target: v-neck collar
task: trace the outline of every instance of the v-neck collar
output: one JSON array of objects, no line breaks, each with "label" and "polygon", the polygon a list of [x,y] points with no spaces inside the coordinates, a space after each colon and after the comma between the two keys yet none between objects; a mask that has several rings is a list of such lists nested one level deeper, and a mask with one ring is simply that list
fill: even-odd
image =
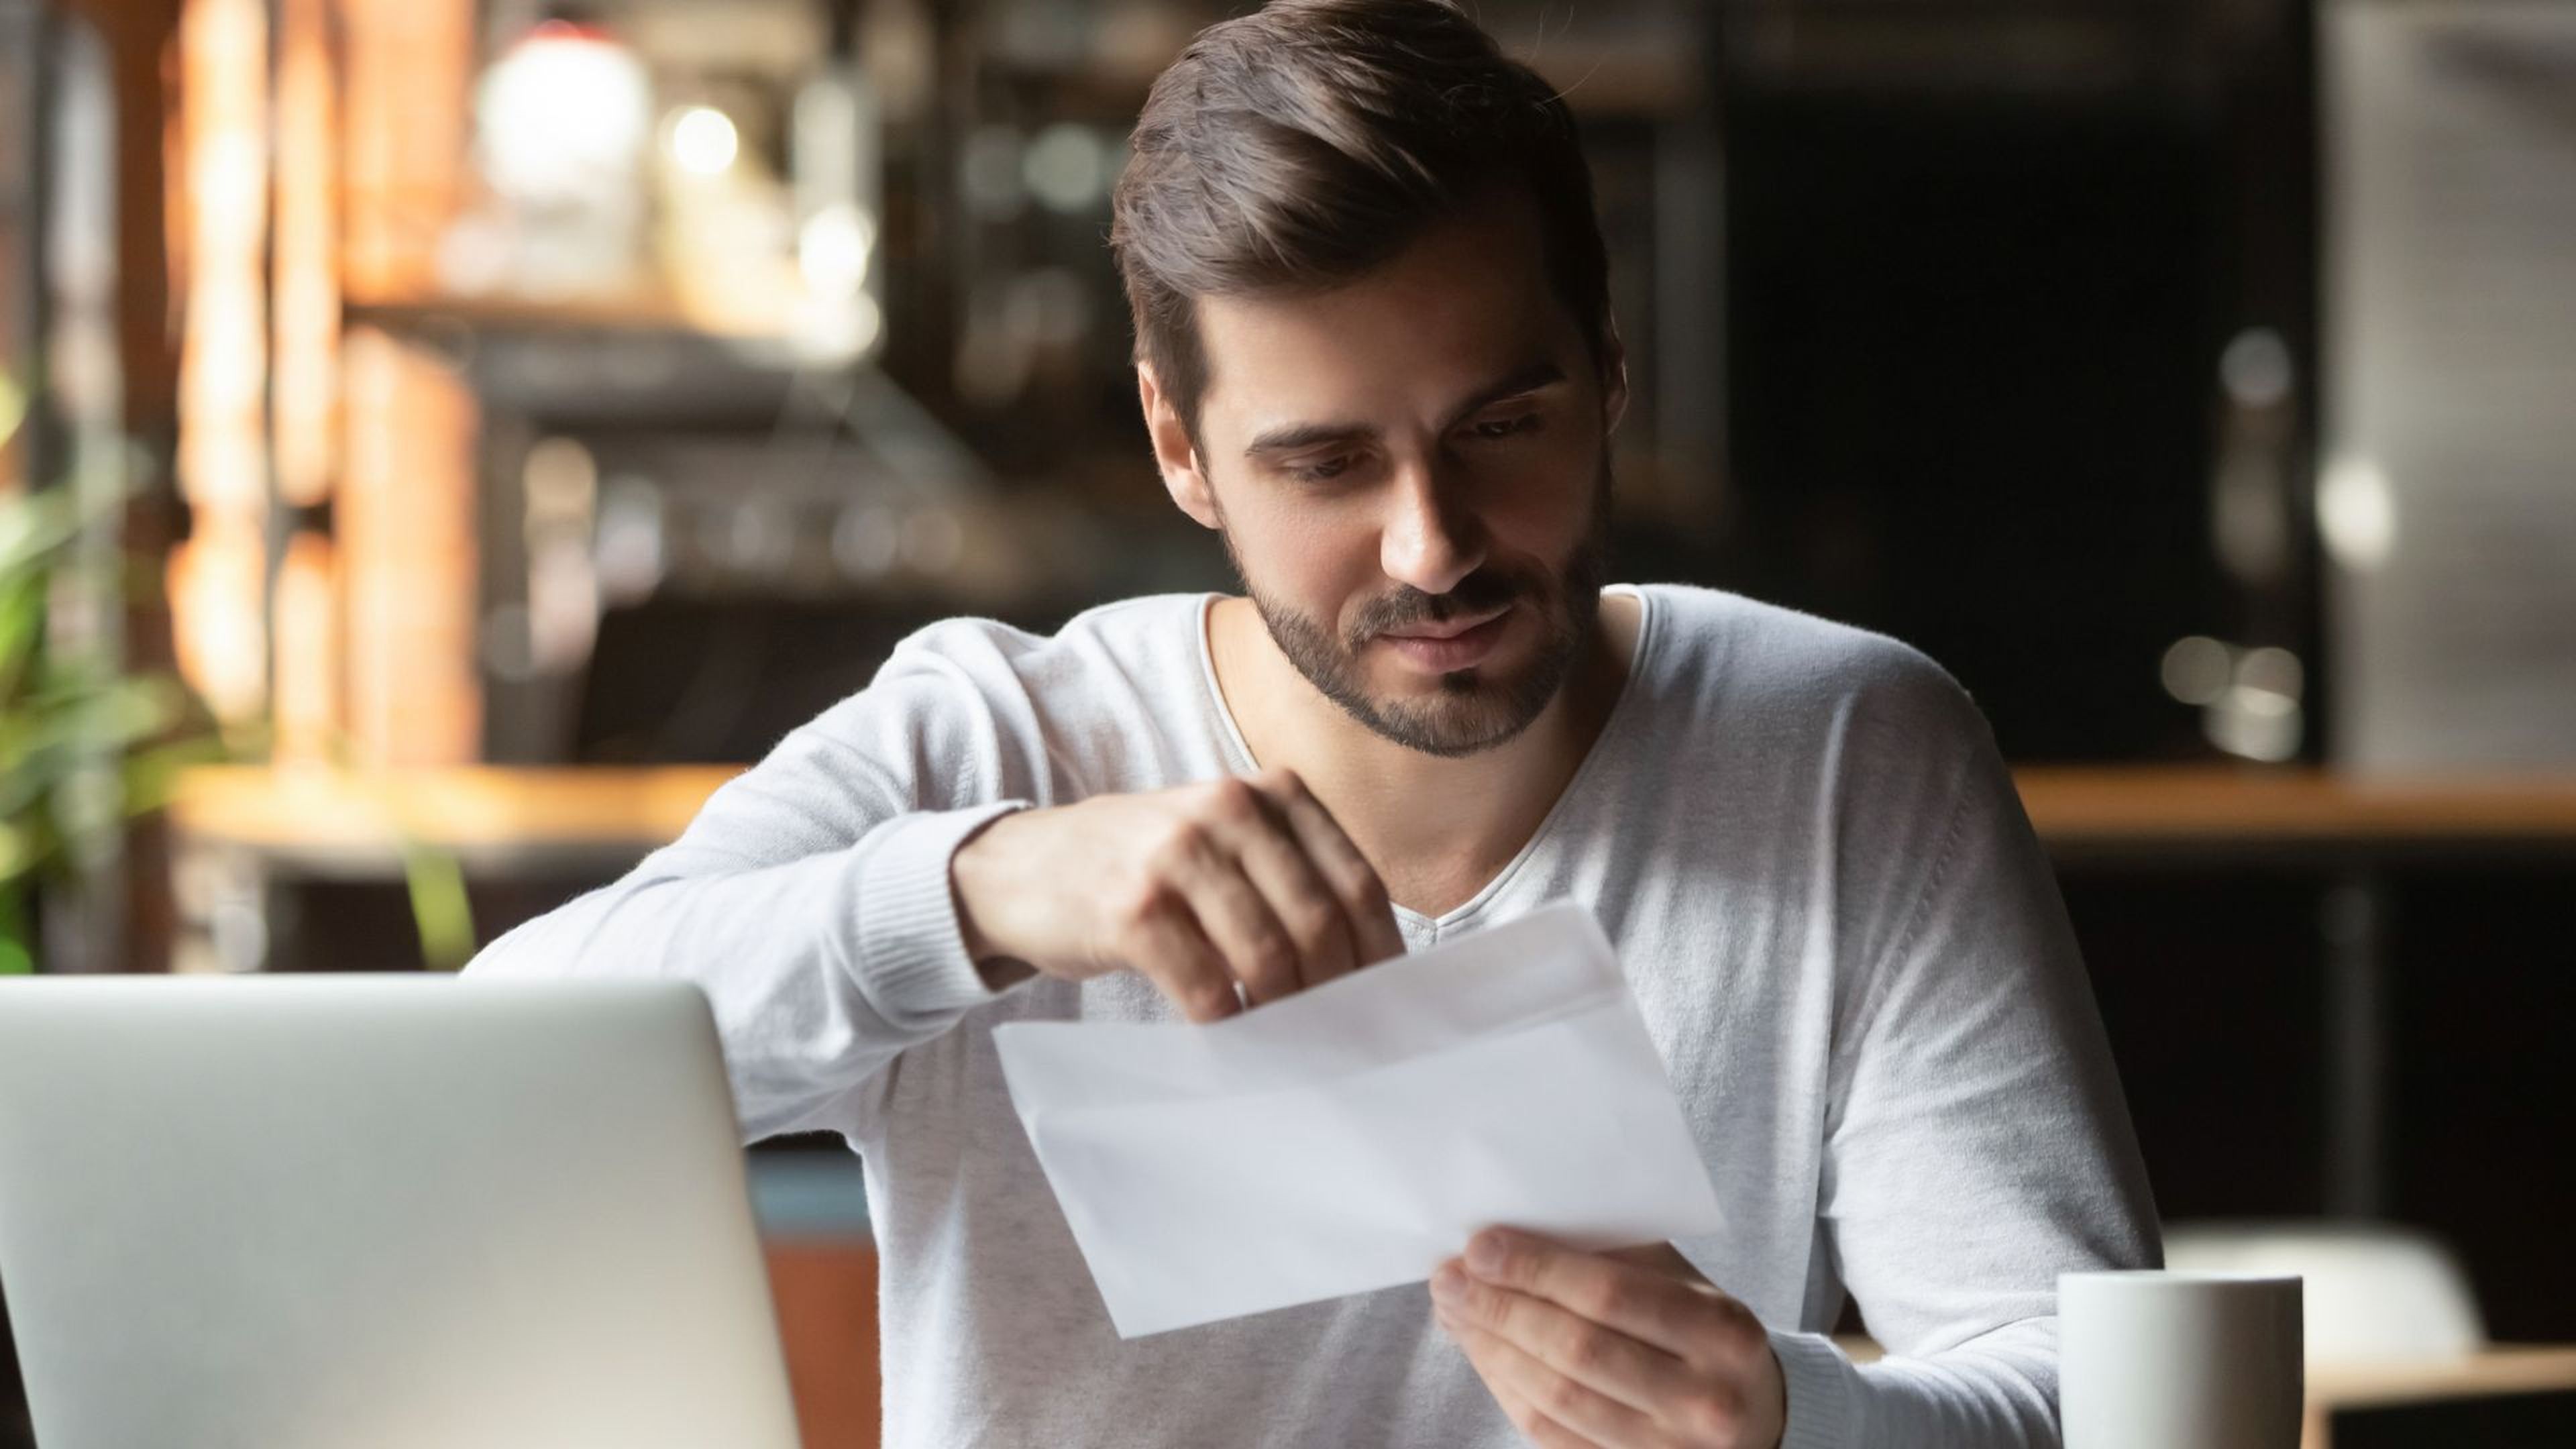
[{"label": "v-neck collar", "polygon": [[[1639,607],[1638,631],[1616,699],[1584,757],[1542,819],[1512,859],[1467,900],[1434,918],[1397,903],[1392,907],[1400,924],[1409,924],[1438,937],[1473,918],[1492,902],[1548,839],[1558,821],[1589,780],[1630,710],[1629,700],[1640,691],[1635,681],[1646,671],[1658,632],[1658,615],[1651,595],[1642,587],[1614,583],[1603,590],[1637,599]],[[1225,699],[1215,668],[1209,632],[1213,607],[1224,595],[1212,591],[1199,597],[1195,611],[1195,648],[1207,704],[1218,725],[1223,751],[1237,773],[1252,774],[1261,768]]]}]

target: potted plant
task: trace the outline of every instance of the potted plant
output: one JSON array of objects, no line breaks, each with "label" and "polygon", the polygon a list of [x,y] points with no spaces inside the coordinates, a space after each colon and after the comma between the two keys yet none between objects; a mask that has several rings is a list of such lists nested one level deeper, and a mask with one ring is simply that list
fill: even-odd
[{"label": "potted plant", "polygon": [[127,822],[162,805],[177,768],[216,754],[215,738],[192,722],[203,718],[180,683],[165,673],[128,669],[98,616],[122,608],[132,570],[105,527],[123,498],[92,502],[71,486],[0,493],[0,976],[36,970],[40,889],[112,867]]}]

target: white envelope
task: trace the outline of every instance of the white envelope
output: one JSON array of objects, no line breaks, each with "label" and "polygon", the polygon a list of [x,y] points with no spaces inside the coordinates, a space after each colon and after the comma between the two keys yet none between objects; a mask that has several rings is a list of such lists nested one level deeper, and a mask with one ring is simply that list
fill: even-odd
[{"label": "white envelope", "polygon": [[1006,1023],[993,1034],[1015,1107],[1122,1338],[1424,1279],[1483,1226],[1510,1225],[1600,1250],[1716,1231],[1720,1205],[1635,1001],[1599,928],[1582,908],[1565,903],[1212,1024]]}]

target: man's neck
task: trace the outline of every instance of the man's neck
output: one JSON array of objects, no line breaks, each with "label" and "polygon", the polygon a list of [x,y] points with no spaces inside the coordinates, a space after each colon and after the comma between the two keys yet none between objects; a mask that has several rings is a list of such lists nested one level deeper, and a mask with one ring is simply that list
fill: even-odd
[{"label": "man's neck", "polygon": [[1631,662],[1641,607],[1629,594],[1606,593],[1587,646],[1568,679],[1537,720],[1504,744],[1462,758],[1441,758],[1399,745],[1364,727],[1313,687],[1278,648],[1247,599],[1220,599],[1208,620],[1210,655],[1228,708],[1260,765],[1295,769],[1376,867],[1399,904],[1433,917],[1466,902],[1519,853],[1552,808],[1605,725]]}]

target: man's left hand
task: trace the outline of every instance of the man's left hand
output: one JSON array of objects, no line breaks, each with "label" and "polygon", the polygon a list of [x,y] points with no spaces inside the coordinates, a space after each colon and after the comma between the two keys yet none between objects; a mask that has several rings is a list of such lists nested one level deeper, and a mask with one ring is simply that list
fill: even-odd
[{"label": "man's left hand", "polygon": [[1475,1236],[1465,1256],[1443,1265],[1431,1280],[1435,1313],[1443,1329],[1457,1341],[1512,1422],[1542,1449],[1775,1449],[1785,1428],[1785,1383],[1766,1331],[1749,1308],[1713,1288],[1611,1255],[1574,1251],[1524,1233],[1492,1228]]}]

